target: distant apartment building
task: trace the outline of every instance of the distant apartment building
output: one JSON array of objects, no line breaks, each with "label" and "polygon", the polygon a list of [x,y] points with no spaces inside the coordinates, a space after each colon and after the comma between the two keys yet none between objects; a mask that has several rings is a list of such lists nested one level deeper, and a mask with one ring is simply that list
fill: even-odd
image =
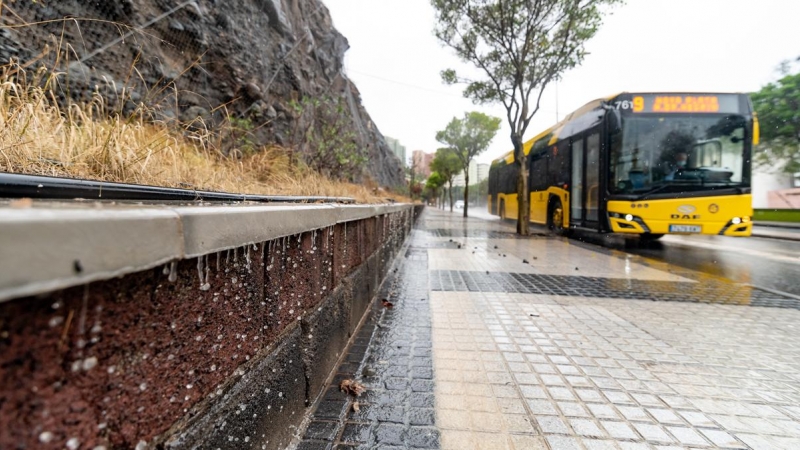
[{"label": "distant apartment building", "polygon": [[[475,185],[488,178],[489,174],[489,164],[478,163],[474,160],[470,162],[469,171],[469,181],[470,185]],[[453,186],[465,186],[465,180],[464,173],[463,171],[454,178]]]},{"label": "distant apartment building", "polygon": [[421,150],[414,150],[412,153],[412,164],[414,165],[416,174],[418,174],[418,178],[427,178],[431,174],[430,165],[434,157],[434,153],[426,153]]},{"label": "distant apartment building", "polygon": [[490,164],[483,163],[479,163],[478,165],[477,163],[477,182],[480,182],[484,180],[488,179],[489,176]]},{"label": "distant apartment building", "polygon": [[388,136],[384,136],[386,142],[389,147],[396,156],[401,160],[403,167],[407,166],[407,152],[406,147],[401,144],[399,140]]}]

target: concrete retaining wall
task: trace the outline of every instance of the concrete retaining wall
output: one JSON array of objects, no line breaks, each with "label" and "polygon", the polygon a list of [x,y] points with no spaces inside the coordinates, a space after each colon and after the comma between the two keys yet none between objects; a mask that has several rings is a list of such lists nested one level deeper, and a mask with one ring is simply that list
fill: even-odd
[{"label": "concrete retaining wall", "polygon": [[[203,448],[254,449],[286,447],[310,402],[314,400],[374,296],[411,227],[415,213],[411,206],[379,207],[342,207],[318,206],[297,211],[284,206],[277,218],[260,207],[242,207],[220,213],[213,208],[160,210],[155,219],[173,224],[179,244],[162,235],[153,238],[162,244],[148,264],[145,238],[118,224],[115,228],[90,219],[79,227],[63,226],[61,244],[56,235],[42,237],[43,243],[24,242],[24,217],[50,217],[28,226],[31,231],[57,233],[58,211],[44,214],[44,207],[21,212],[0,208],[0,226],[9,232],[0,237],[0,280],[0,312],[0,449],[53,448]],[[84,278],[123,272],[123,276],[81,284]],[[45,292],[54,282],[41,274],[57,274],[63,289]],[[181,251],[183,257],[164,263],[164,254]],[[276,226],[280,223],[305,225],[302,230]],[[105,256],[92,247],[97,241],[107,247]],[[134,227],[153,225],[138,216]],[[171,228],[163,227],[151,233],[173,233]],[[94,234],[79,232],[88,222]],[[40,252],[52,252],[49,265]],[[12,254],[27,249],[39,255]],[[26,292],[31,296],[14,298],[13,293]],[[61,270],[69,262],[71,273]],[[120,252],[131,253],[127,262]]]}]

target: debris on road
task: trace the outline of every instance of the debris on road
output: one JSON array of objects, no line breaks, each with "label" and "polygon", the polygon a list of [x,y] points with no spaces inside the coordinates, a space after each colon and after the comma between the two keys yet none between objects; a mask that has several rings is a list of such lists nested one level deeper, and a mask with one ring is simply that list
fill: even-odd
[{"label": "debris on road", "polygon": [[346,393],[357,397],[367,390],[362,384],[354,380],[350,379],[346,379],[341,382],[339,387],[341,391]]}]

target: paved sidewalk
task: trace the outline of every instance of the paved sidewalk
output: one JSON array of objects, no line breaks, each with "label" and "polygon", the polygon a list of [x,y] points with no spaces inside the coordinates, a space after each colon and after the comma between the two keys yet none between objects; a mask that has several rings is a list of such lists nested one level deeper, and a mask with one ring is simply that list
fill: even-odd
[{"label": "paved sidewalk", "polygon": [[[363,329],[305,433],[300,449],[409,448],[482,449],[665,449],[677,448],[800,449],[800,301],[649,259],[553,237],[516,238],[509,223],[463,218],[430,208],[422,215],[392,278],[384,287],[384,295],[396,305],[390,310],[381,308]],[[337,388],[340,379],[359,378],[370,390],[359,399],[359,413]]]}]

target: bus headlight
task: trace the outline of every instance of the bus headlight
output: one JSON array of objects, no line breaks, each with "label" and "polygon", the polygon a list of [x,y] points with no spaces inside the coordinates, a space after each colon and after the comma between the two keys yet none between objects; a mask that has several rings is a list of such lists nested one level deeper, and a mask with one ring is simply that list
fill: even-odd
[{"label": "bus headlight", "polygon": [[633,221],[633,216],[631,214],[627,214],[626,216],[625,214],[625,220],[631,222],[629,221]]},{"label": "bus headlight", "polygon": [[742,221],[743,220],[738,217],[734,217],[731,221],[734,225],[740,224]]},{"label": "bus headlight", "polygon": [[747,223],[751,220],[750,217],[746,216],[742,218],[742,222],[745,223]]}]

